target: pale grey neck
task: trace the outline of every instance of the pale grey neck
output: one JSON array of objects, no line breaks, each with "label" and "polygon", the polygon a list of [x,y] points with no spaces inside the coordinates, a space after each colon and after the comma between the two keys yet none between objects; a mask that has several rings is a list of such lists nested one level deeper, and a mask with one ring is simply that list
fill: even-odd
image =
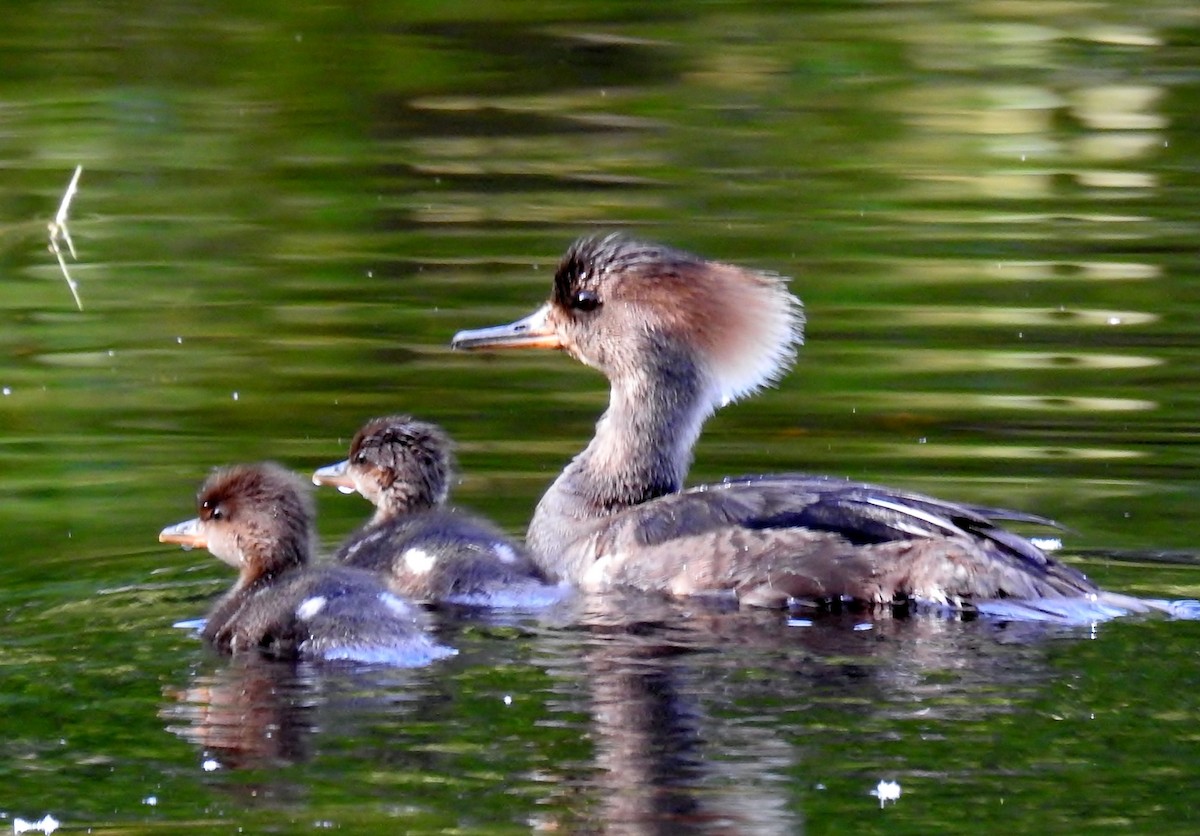
[{"label": "pale grey neck", "polygon": [[693,448],[703,424],[714,406],[705,375],[684,352],[656,351],[654,366],[614,379],[608,408],[597,423],[594,439],[569,464],[542,497],[528,531],[529,548],[552,561],[567,550],[571,543],[589,534],[589,522],[600,520],[663,495],[680,490],[690,465]]}]

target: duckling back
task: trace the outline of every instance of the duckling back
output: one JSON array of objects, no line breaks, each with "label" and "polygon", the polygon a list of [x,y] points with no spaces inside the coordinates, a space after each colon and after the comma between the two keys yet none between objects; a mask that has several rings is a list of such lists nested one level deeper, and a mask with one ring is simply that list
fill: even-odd
[{"label": "duckling back", "polygon": [[334,559],[344,563],[383,574],[390,588],[398,594],[416,599],[472,606],[505,607],[540,607],[562,598],[563,590],[549,582],[524,549],[486,520],[454,508],[441,508],[395,518],[360,530],[341,546]]},{"label": "duckling back", "polygon": [[294,571],[257,586],[232,592],[211,611],[202,634],[219,650],[232,653],[255,651],[278,659],[341,660],[406,667],[420,666],[455,653],[452,649],[438,644],[429,633],[427,622],[420,608],[390,592],[373,573],[349,567],[334,566]]}]

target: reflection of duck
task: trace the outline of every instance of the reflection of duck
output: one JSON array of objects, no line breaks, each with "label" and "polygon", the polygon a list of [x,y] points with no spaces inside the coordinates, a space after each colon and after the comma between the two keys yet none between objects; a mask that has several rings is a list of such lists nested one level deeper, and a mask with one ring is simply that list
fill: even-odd
[{"label": "reflection of duck", "polygon": [[160,710],[160,716],[168,722],[167,729],[202,748],[207,756],[224,766],[234,768],[261,768],[304,761],[309,755],[308,737],[316,726],[313,710],[314,702],[307,686],[305,667],[251,655],[243,655],[210,674],[195,675],[185,688],[168,688],[165,692],[170,699]]},{"label": "reflection of duck", "polygon": [[488,521],[458,509],[444,507],[453,470],[450,438],[438,426],[407,416],[391,416],[371,420],[353,437],[348,460],[316,470],[312,479],[318,485],[333,485],[344,491],[355,490],[377,507],[372,520],[339,548],[335,559],[351,565],[386,573],[390,588],[406,596],[436,601],[487,606],[539,606],[559,599],[563,589],[546,583],[544,576],[525,550]]},{"label": "reflection of duck", "polygon": [[722,654],[687,654],[655,635],[623,635],[618,632],[590,639],[582,659],[590,719],[588,734],[595,746],[595,774],[588,780],[597,795],[588,812],[592,829],[575,826],[576,831],[622,834],[790,834],[804,831],[798,816],[789,808],[786,787],[795,785],[781,775],[794,767],[795,751],[783,735],[758,723],[729,723],[729,715],[713,717],[704,697],[713,697],[710,683],[721,682],[726,689],[731,679],[705,666],[722,658]]},{"label": "reflection of duck", "polygon": [[204,548],[239,571],[237,583],[210,611],[202,635],[223,652],[257,651],[280,658],[344,659],[407,666],[422,664],[454,652],[435,643],[426,632],[419,609],[386,590],[371,573],[345,566],[310,568],[313,511],[303,482],[280,466],[268,464],[234,466],[214,472],[203,484],[197,498],[199,517],[164,529],[159,536],[161,542]]},{"label": "reflection of duck", "polygon": [[802,307],[779,277],[706,260],[684,252],[612,236],[580,239],[570,247],[556,271],[551,299],[533,314],[509,325],[459,332],[452,342],[459,349],[558,348],[608,376],[612,398],[591,442],[566,468],[541,499],[528,530],[527,543],[545,570],[593,591],[624,586],[681,595],[726,591],[749,605],[783,606],[794,598],[851,598],[871,603],[924,601],[960,607],[992,599],[1057,599],[1038,603],[1056,616],[1077,606],[1096,616],[1115,614],[1105,603],[1142,610],[1147,603],[1101,591],[1079,571],[1051,559],[1029,541],[999,527],[997,520],[1038,518],[947,502],[921,495],[830,477],[793,474],[752,476],[681,490],[702,423],[714,410],[775,380],[787,368],[802,337]]}]

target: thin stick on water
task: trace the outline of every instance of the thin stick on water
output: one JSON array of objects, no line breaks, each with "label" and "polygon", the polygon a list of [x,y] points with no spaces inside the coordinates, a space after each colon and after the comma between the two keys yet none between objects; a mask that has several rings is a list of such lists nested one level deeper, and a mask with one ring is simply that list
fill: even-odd
[{"label": "thin stick on water", "polygon": [[70,276],[62,250],[59,245],[60,239],[65,242],[73,260],[78,258],[67,225],[69,207],[77,189],[79,180],[83,169],[82,165],[77,165],[53,221],[48,224],[49,240],[49,249],[55,254],[62,272],[79,310],[83,310],[77,284]]}]

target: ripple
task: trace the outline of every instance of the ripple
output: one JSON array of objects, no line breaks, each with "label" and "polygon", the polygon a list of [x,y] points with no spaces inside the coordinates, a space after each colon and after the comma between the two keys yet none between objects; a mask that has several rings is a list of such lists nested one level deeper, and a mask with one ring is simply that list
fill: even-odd
[{"label": "ripple", "polygon": [[1158,358],[1140,356],[1108,354],[1022,352],[983,352],[982,356],[983,364],[991,368],[1030,369],[1065,368],[1098,369],[1121,369],[1144,368],[1161,365],[1163,361]]},{"label": "ripple", "polygon": [[1158,358],[1144,356],[1079,352],[960,351],[938,350],[906,350],[899,363],[894,352],[870,351],[864,363],[871,367],[895,367],[902,371],[937,372],[989,369],[1080,369],[1087,370],[1147,368],[1161,365],[1164,361]]},{"label": "ripple", "polygon": [[1011,282],[1078,281],[1139,281],[1161,279],[1163,269],[1158,265],[1129,261],[1041,260],[1008,260],[987,262],[976,259],[936,259],[914,258],[889,260],[886,264],[886,274],[878,276],[877,281],[900,285],[933,284],[993,283],[998,280]]},{"label": "ripple", "polygon": [[1159,185],[1158,178],[1153,174],[1145,172],[1105,170],[1078,171],[1075,176],[1080,185],[1092,187],[1132,189],[1154,189]]},{"label": "ripple", "polygon": [[1139,399],[1102,397],[978,394],[959,392],[920,392],[907,391],[900,393],[864,393],[862,397],[855,396],[856,403],[869,402],[879,404],[902,405],[905,410],[921,409],[932,411],[961,411],[968,408],[986,411],[999,409],[1028,411],[1092,413],[1146,411],[1157,409],[1159,405],[1156,401]]},{"label": "ripple", "polygon": [[933,444],[925,442],[887,445],[893,453],[912,458],[958,459],[963,460],[983,458],[988,459],[1059,461],[1074,460],[1085,461],[1111,461],[1143,458],[1147,454],[1139,451],[1111,448],[1026,445]]},{"label": "ripple", "polygon": [[871,313],[905,324],[942,326],[959,325],[994,325],[1088,327],[1103,326],[1146,325],[1158,322],[1158,315],[1145,312],[1113,310],[1060,308],[1028,308],[961,306],[894,306],[885,310],[874,308]]}]

